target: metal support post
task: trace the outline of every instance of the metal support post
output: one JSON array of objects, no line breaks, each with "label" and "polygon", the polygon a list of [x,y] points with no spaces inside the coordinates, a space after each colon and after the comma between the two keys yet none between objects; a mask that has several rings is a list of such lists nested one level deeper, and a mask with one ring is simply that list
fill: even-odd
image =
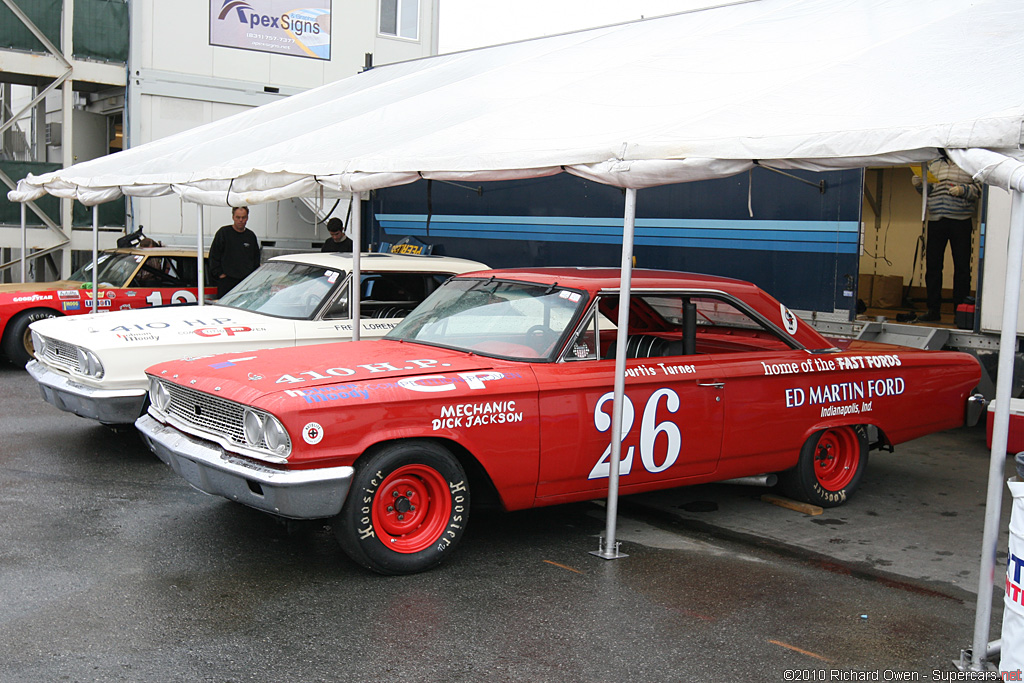
[{"label": "metal support post", "polygon": [[622,422],[624,395],[626,348],[629,318],[631,279],[636,203],[636,189],[626,188],[624,224],[620,274],[620,286],[613,393],[613,404],[609,466],[609,478],[605,536],[599,541],[599,550],[590,553],[605,559],[616,559],[628,556],[619,552],[619,544],[616,539],[617,507],[621,456]]},{"label": "metal support post", "polygon": [[20,205],[21,251],[21,283],[27,283],[27,243],[26,210],[26,206],[23,201]]},{"label": "metal support post", "polygon": [[92,273],[92,289],[93,301],[92,314],[99,314],[98,301],[98,270],[99,266],[98,259],[98,205],[92,206],[93,229],[92,252],[92,260],[93,264]]},{"label": "metal support post", "polygon": [[351,296],[352,341],[360,340],[361,326],[361,257],[362,239],[361,234],[362,202],[362,192],[353,192],[352,197],[352,216],[350,220],[350,229],[349,233],[352,244],[352,254],[353,258]]},{"label": "metal support post", "polygon": [[204,222],[203,205],[197,202],[197,273],[198,295],[198,305],[201,306],[205,305],[205,274],[204,251]]},{"label": "metal support post", "polygon": [[989,648],[988,644],[993,591],[996,549],[998,541],[1008,436],[1010,400],[1012,389],[1013,367],[1024,248],[1024,194],[1013,190],[1011,204],[1010,232],[1007,248],[1007,261],[1004,292],[1004,301],[996,383],[996,398],[985,517],[971,667],[972,671],[982,671]]}]

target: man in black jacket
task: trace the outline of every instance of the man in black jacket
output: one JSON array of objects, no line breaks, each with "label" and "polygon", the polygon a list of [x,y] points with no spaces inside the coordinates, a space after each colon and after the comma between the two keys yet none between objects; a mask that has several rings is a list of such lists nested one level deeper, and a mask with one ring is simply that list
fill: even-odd
[{"label": "man in black jacket", "polygon": [[260,246],[255,233],[245,227],[250,213],[247,207],[237,207],[232,210],[233,223],[219,228],[212,242],[209,254],[210,271],[218,289],[218,298],[223,296],[260,265]]},{"label": "man in black jacket", "polygon": [[352,242],[344,233],[344,226],[341,220],[336,217],[332,217],[327,222],[327,227],[330,237],[322,244],[321,252],[351,252],[352,248]]}]

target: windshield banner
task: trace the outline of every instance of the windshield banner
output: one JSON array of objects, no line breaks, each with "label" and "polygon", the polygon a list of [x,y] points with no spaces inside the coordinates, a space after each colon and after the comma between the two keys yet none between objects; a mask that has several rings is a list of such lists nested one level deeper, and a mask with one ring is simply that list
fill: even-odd
[{"label": "windshield banner", "polygon": [[331,0],[210,0],[210,45],[282,54],[330,61]]}]

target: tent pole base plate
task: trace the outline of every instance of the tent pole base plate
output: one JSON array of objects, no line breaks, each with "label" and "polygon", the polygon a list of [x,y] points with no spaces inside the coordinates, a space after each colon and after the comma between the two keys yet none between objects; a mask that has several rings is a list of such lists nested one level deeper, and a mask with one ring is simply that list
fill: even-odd
[{"label": "tent pole base plate", "polygon": [[628,554],[621,553],[619,550],[620,542],[614,542],[614,549],[609,549],[605,543],[603,537],[599,537],[599,550],[595,551],[590,551],[589,554],[608,560],[626,558]]},{"label": "tent pole base plate", "polygon": [[[985,655],[981,662],[982,667],[981,671],[993,672],[998,671],[997,662],[1001,654],[1001,638],[988,643]],[[961,650],[959,661],[955,659],[952,663],[955,668],[961,672],[972,671],[978,671],[973,666],[973,648],[966,648]]]}]

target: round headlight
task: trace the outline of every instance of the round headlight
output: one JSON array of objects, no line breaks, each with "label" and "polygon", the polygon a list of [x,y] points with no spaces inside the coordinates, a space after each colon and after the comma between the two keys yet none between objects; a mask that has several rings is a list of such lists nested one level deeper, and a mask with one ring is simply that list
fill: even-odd
[{"label": "round headlight", "polygon": [[91,375],[91,359],[89,351],[81,347],[77,347],[77,352],[78,370],[80,374]]},{"label": "round headlight", "polygon": [[247,444],[254,447],[260,447],[262,443],[264,426],[261,418],[254,410],[246,409],[244,414],[243,425],[244,434]]},{"label": "round headlight", "polygon": [[94,352],[88,351],[88,354],[90,358],[90,374],[98,379],[103,377],[104,373],[104,369],[98,357]]},{"label": "round headlight", "polygon": [[268,448],[277,454],[284,455],[290,450],[290,439],[284,427],[278,419],[267,414],[264,426],[264,435]]},{"label": "round headlight", "polygon": [[81,347],[77,347],[77,352],[78,370],[80,374],[98,378],[103,376],[103,372],[102,365],[95,353]]},{"label": "round headlight", "polygon": [[170,395],[166,387],[157,378],[150,378],[150,383],[149,396],[151,404],[160,412],[165,412],[170,402]]}]

